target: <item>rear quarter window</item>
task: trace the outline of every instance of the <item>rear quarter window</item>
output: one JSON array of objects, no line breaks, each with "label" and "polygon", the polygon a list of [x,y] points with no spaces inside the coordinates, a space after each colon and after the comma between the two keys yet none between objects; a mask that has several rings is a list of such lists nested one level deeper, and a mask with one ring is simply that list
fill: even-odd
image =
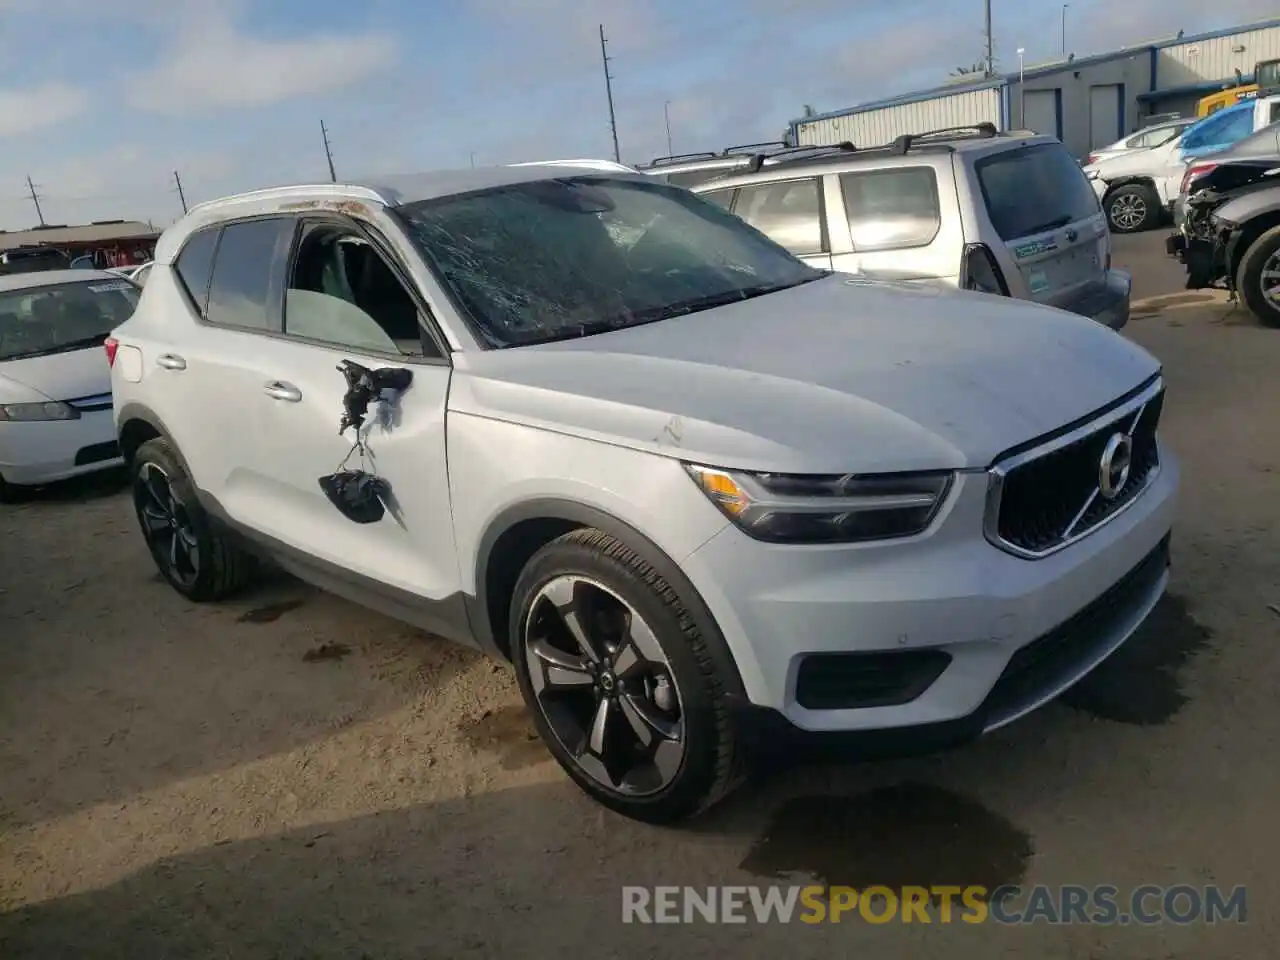
[{"label": "rear quarter window", "polygon": [[942,223],[936,174],[932,167],[902,167],[884,170],[846,173],[840,176],[843,201],[855,251],[870,252],[925,246],[932,242]]},{"label": "rear quarter window", "polygon": [[187,241],[175,262],[175,270],[200,314],[204,315],[206,308],[215,250],[220,228],[214,227],[195,232]]},{"label": "rear quarter window", "polygon": [[1060,143],[1043,143],[1009,150],[979,159],[974,166],[982,197],[993,225],[1001,238],[1006,242],[1049,231],[1097,215],[1100,209],[1096,195],[1080,167]]}]

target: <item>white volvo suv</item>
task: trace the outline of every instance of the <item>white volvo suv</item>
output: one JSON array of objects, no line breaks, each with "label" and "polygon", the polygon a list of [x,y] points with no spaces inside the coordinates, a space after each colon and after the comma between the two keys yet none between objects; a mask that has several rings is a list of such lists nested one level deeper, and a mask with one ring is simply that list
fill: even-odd
[{"label": "white volvo suv", "polygon": [[1061,693],[1123,644],[1165,590],[1178,469],[1156,434],[1165,390],[1158,361],[1118,334],[1082,317],[1010,298],[861,282],[808,266],[718,205],[643,176],[585,166],[532,165],[425,175],[373,184],[298,185],[234,196],[199,206],[163,234],[137,310],[108,340],[119,441],[133,471],[136,515],[161,573],[186,598],[215,601],[242,586],[263,557],[324,588],[511,661],[538,730],[571,778],[601,802],[639,820],[673,821],[711,805],[737,783],[759,736],[850,735],[855,746],[894,733],[953,743],[1008,723]]}]

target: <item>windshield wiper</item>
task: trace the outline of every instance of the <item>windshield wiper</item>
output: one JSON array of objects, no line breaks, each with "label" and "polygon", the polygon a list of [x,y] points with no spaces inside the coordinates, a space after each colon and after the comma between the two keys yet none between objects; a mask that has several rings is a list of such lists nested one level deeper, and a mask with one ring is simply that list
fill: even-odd
[{"label": "windshield wiper", "polygon": [[62,343],[51,347],[12,354],[0,358],[4,360],[14,360],[53,355],[96,346],[101,346],[109,335],[109,333],[102,333],[91,336],[80,338]]},{"label": "windshield wiper", "polygon": [[652,322],[686,315],[700,311],[733,304],[769,294],[783,291],[821,278],[828,275],[820,272],[797,281],[750,286],[688,299],[633,312],[626,317],[626,325]]}]

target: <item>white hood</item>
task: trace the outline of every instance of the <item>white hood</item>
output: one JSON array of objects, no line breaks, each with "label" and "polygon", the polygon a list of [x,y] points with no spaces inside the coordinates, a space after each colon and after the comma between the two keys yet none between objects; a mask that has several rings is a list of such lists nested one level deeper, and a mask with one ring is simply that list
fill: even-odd
[{"label": "white hood", "polygon": [[720,466],[787,472],[868,472],[988,466],[1000,452],[1088,415],[1142,383],[1159,370],[1159,363],[1140,347],[1091,320],[1024,301],[960,292],[938,292],[885,284],[851,283],[837,276],[718,309],[581,339],[467,355],[458,362],[450,396],[451,410],[524,423]]},{"label": "white hood", "polygon": [[62,353],[4,361],[0,362],[0,402],[34,402],[44,400],[64,400],[111,393],[110,370],[104,350],[101,345]]}]

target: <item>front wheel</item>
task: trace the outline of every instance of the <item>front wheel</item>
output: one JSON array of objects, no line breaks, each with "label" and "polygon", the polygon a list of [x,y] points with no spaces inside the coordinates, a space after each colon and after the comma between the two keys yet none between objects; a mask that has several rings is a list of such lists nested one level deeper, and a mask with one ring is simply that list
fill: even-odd
[{"label": "front wheel", "polygon": [[606,806],[631,818],[654,823],[673,822],[700,812],[726,796],[739,781],[739,768],[733,724],[723,682],[704,639],[674,589],[628,546],[598,530],[574,530],[545,546],[529,561],[516,586],[511,607],[511,651],[521,690],[540,734],[557,761],[583,790]]},{"label": "front wheel", "polygon": [[215,528],[198,502],[191,481],[167,440],[157,437],[143,444],[133,458],[132,497],[142,533],[158,570],[167,582],[182,595],[193,601],[218,600],[230,596],[246,583],[252,572],[252,560]]},{"label": "front wheel", "polygon": [[1119,233],[1134,233],[1143,231],[1156,226],[1160,218],[1160,205],[1158,195],[1150,188],[1140,184],[1130,184],[1118,188],[1110,193],[1105,200],[1105,205],[1108,221],[1113,231]]},{"label": "front wheel", "polygon": [[1265,326],[1280,329],[1280,227],[1276,227],[1264,233],[1250,245],[1241,260],[1236,279],[1236,289],[1251,311]]}]

